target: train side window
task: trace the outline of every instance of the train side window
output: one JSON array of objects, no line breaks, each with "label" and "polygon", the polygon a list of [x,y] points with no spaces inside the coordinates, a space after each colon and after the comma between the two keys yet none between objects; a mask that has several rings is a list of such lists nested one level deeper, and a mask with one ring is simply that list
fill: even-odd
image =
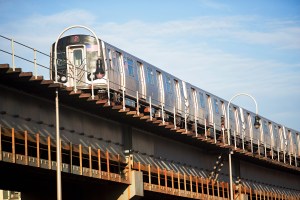
[{"label": "train side window", "polygon": [[219,114],[219,108],[217,99],[214,98],[214,103],[215,113]]},{"label": "train side window", "polygon": [[152,69],[149,67],[147,67],[147,83],[148,83],[152,85],[154,85],[154,75]]},{"label": "train side window", "polygon": [[130,76],[134,77],[134,71],[133,60],[131,58],[127,58],[128,71],[129,75]]},{"label": "train side window", "polygon": [[205,108],[205,103],[204,96],[202,92],[199,92],[200,100],[200,104],[202,108]]},{"label": "train side window", "polygon": [[166,85],[166,89],[168,93],[172,93],[172,89],[171,80],[168,76],[166,76],[166,80],[165,81]]}]

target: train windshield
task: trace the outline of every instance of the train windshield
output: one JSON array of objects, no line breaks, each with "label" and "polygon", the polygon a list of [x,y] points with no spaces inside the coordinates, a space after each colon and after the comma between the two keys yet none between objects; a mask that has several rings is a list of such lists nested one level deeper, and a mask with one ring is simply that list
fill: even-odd
[{"label": "train windshield", "polygon": [[75,66],[80,66],[82,63],[83,58],[83,54],[81,49],[77,49],[73,51],[73,62]]}]

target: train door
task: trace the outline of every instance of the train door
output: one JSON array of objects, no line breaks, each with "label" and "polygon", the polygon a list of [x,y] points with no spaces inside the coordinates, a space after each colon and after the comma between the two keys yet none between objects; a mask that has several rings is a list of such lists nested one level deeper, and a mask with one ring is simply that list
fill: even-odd
[{"label": "train door", "polygon": [[150,96],[151,98],[152,104],[158,106],[158,89],[156,83],[155,85],[156,79],[154,75],[153,68],[151,66],[147,66],[145,67],[146,77],[146,92],[149,98]]},{"label": "train door", "polygon": [[192,98],[191,96],[192,100],[190,101],[192,101],[194,106],[193,109],[194,120],[197,124],[197,122],[199,118],[199,111],[198,104],[199,106],[197,92],[194,88],[191,88],[192,92]]},{"label": "train door", "polygon": [[272,145],[273,143],[273,148],[275,151],[279,151],[280,147],[280,140],[279,131],[279,127],[277,125],[273,124],[272,127],[273,125],[272,129],[273,141]]},{"label": "train door", "polygon": [[288,130],[287,137],[287,142],[288,146],[287,144],[287,150],[288,154],[291,154],[293,150],[293,147],[292,134],[291,130]]},{"label": "train door", "polygon": [[156,70],[157,77],[157,81],[158,95],[159,105],[163,105],[164,107],[165,101],[164,93],[163,78],[161,72],[157,71]]},{"label": "train door", "polygon": [[190,94],[191,94],[190,85],[183,81],[182,80],[183,88],[184,100],[185,104],[184,102],[185,108],[185,114],[188,116],[186,117],[190,116],[191,112],[191,107],[193,107],[189,104],[191,104],[190,97],[189,93]]},{"label": "train door", "polygon": [[168,112],[173,112],[174,106],[175,105],[174,102],[174,90],[172,82],[171,84],[171,79],[168,75],[164,74],[163,79],[164,79],[165,91],[165,110],[170,111]]},{"label": "train door", "polygon": [[70,86],[75,86],[86,85],[87,83],[86,77],[87,77],[88,70],[86,66],[86,54],[85,45],[78,45],[74,46],[68,46],[67,49],[67,76],[66,78],[68,79],[67,86],[72,87]]},{"label": "train door", "polygon": [[221,113],[220,102],[218,98],[214,97],[213,100],[213,109],[214,113],[213,124],[214,122],[217,130],[220,130],[221,122]]},{"label": "train door", "polygon": [[211,98],[208,94],[207,96],[207,100],[208,110],[208,114],[207,125],[213,125],[213,119],[214,115],[213,114],[213,110],[212,105]]},{"label": "train door", "polygon": [[181,95],[181,91],[179,82],[176,80],[174,80],[176,93],[176,112],[178,113],[182,113],[182,108],[181,104],[182,106]]},{"label": "train door", "polygon": [[138,81],[136,68],[134,60],[130,57],[128,56],[124,57],[126,56],[123,57],[124,61],[124,66],[126,81],[126,93],[132,97],[136,97],[136,93],[138,89]]},{"label": "train door", "polygon": [[268,125],[268,129],[270,136],[270,148],[273,152],[274,146],[274,132],[273,127],[271,122],[269,122]]},{"label": "train door", "polygon": [[200,124],[204,125],[206,119],[208,119],[208,113],[205,101],[204,94],[203,92],[199,92],[199,107],[198,105],[199,109],[199,116],[198,114],[199,118]]},{"label": "train door", "polygon": [[137,61],[136,63],[137,67],[137,70],[139,78],[139,94],[141,98],[146,99],[146,88],[145,77],[143,64],[141,62]]},{"label": "train door", "polygon": [[227,106],[225,102],[223,101],[221,101],[221,108],[222,112],[221,117],[222,119],[221,124],[221,128],[226,128],[227,126],[227,111],[226,113]]},{"label": "train door", "polygon": [[[113,71],[114,73],[113,58],[112,51],[109,46],[108,48],[107,46],[107,57],[108,55],[107,63],[109,74],[108,72],[109,76],[108,75],[110,82],[113,82],[114,78],[114,74]],[[111,83],[110,86],[110,88],[115,89],[114,87],[115,87],[113,83]]]},{"label": "train door", "polygon": [[233,129],[235,132],[235,134],[237,138],[238,139],[242,137],[241,132],[241,121],[239,111],[240,110],[236,107],[234,107],[234,113],[235,125],[235,129]]},{"label": "train door", "polygon": [[294,156],[297,152],[297,136],[295,131],[291,131],[292,137],[292,147],[293,145],[292,149],[292,153]]},{"label": "train door", "polygon": [[119,52],[112,49],[111,50],[112,57],[111,74],[112,74],[111,76],[113,80],[111,82],[111,87],[115,89],[116,90],[122,90],[123,83],[124,77],[122,61],[122,54]]},{"label": "train door", "polygon": [[240,123],[241,121],[240,126],[241,135],[240,135],[242,139],[245,139],[246,135],[246,122],[244,114],[244,110],[240,107],[239,106],[240,118]]}]

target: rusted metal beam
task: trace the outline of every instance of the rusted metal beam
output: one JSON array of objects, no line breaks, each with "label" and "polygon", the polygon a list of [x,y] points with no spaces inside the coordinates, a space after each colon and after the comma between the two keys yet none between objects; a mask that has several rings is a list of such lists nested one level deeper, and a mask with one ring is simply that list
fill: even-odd
[{"label": "rusted metal beam", "polygon": [[16,162],[15,155],[15,129],[13,128],[11,129],[12,139],[12,162],[15,163]]},{"label": "rusted metal beam", "polygon": [[98,156],[98,168],[99,178],[103,177],[102,176],[101,167],[101,150],[99,149],[97,150]]},{"label": "rusted metal beam", "polygon": [[36,133],[36,144],[37,158],[37,167],[40,167],[40,140],[39,133]]},{"label": "rusted metal beam", "polygon": [[152,189],[151,184],[151,167],[149,163],[148,165],[148,181],[150,189],[151,190]]},{"label": "rusted metal beam", "polygon": [[83,145],[79,144],[79,156],[80,170],[80,175],[83,175],[82,159],[82,146]]},{"label": "rusted metal beam", "polygon": [[25,142],[24,140],[25,146],[24,144],[25,148],[25,164],[28,165],[28,158],[29,160],[28,155],[28,134],[26,130],[24,132],[24,136],[25,140],[24,138]]},{"label": "rusted metal beam", "polygon": [[70,163],[69,162],[70,169],[70,173],[73,173],[73,145],[71,141],[69,144],[69,149],[70,147],[69,151]]},{"label": "rusted metal beam", "polygon": [[178,195],[180,196],[180,174],[178,170],[177,174],[178,186],[178,193],[179,191]]},{"label": "rusted metal beam", "polygon": [[109,157],[109,153],[106,149],[106,160],[107,168],[108,180],[110,180],[110,166]]},{"label": "rusted metal beam", "polygon": [[204,187],[203,178],[201,176],[201,194],[202,192],[201,198],[204,199]]},{"label": "rusted metal beam", "polygon": [[47,138],[48,153],[48,169],[51,169],[51,139],[49,135]]},{"label": "rusted metal beam", "polygon": [[157,167],[157,173],[158,177],[157,175],[158,179],[158,184],[160,190],[160,184],[161,186],[160,179],[160,169],[161,168]]},{"label": "rusted metal beam", "polygon": [[89,175],[91,178],[92,174],[92,158],[91,147],[90,146],[88,147],[89,153]]}]

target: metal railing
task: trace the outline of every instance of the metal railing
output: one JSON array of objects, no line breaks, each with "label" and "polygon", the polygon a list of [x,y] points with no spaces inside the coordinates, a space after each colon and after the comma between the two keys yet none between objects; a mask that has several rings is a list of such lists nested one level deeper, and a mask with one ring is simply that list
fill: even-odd
[{"label": "metal railing", "polygon": [[[227,130],[220,125],[215,123],[209,124],[206,119],[200,117],[190,113],[190,110],[186,108],[184,110],[177,108],[175,101],[173,105],[170,105],[163,103],[159,100],[148,95],[145,96],[136,91],[124,86],[122,83],[117,83],[107,78],[102,78],[107,81],[107,94],[106,99],[109,106],[116,92],[118,93],[124,112],[126,108],[126,99],[131,99],[135,104],[137,115],[140,115],[141,111],[140,108],[145,107],[149,107],[149,116],[151,121],[158,115],[164,126],[167,122],[172,124],[174,129],[184,129],[185,133],[193,134],[196,137],[205,137],[205,139],[212,139],[215,143],[220,142],[228,146]],[[238,148],[252,153],[268,157],[267,151],[271,153],[271,158],[286,163],[288,158],[288,163],[297,166],[297,159],[298,157],[296,153],[292,154],[289,153],[285,150],[281,150],[268,144],[264,143],[261,140],[250,137],[243,136],[242,134],[235,131],[230,131],[230,141],[235,150]],[[39,63],[37,59],[38,54],[47,58],[48,62],[53,60],[51,56],[27,45],[18,42],[13,39],[0,35],[0,37],[10,43],[10,52],[0,48],[0,51],[10,56],[11,56],[11,63],[13,71],[16,69],[15,58],[19,59],[28,63],[33,64],[34,77],[38,78],[38,67],[40,67],[48,70],[49,74],[51,73],[51,67]],[[31,58],[25,58],[15,53],[16,45],[22,46],[31,51]],[[73,79],[75,83],[78,82],[87,85],[87,88],[91,88],[94,80],[90,83],[84,81],[78,78],[76,72],[74,75],[66,74],[68,79]],[[74,92],[77,92],[78,87],[76,84],[73,88]],[[116,90],[112,90],[111,88],[122,88],[121,92]],[[90,72],[81,68],[79,69],[84,73],[88,73]],[[79,67],[73,65],[75,72]],[[67,65],[72,63],[68,60],[66,60]],[[283,153],[283,159],[279,156]],[[96,98],[92,94],[92,99]],[[41,75],[46,76],[46,74],[42,74]],[[142,95],[144,98],[140,99]]]}]

